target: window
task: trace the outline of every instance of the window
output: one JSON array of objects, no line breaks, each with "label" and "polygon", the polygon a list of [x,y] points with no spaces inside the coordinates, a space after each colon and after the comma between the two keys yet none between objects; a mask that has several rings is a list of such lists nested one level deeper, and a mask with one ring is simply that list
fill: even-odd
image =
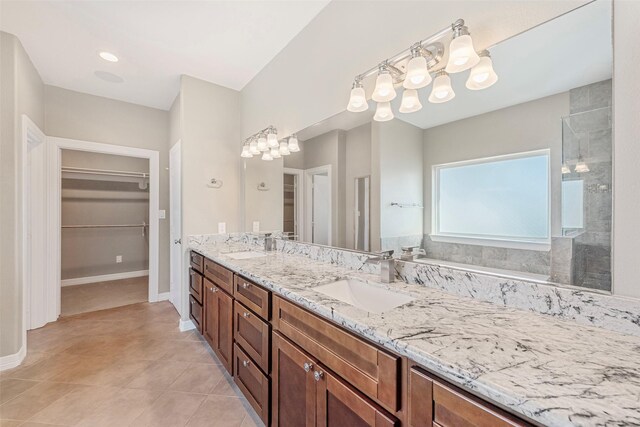
[{"label": "window", "polygon": [[433,215],[432,240],[441,241],[548,250],[550,234],[549,187],[549,150],[530,152],[433,166]]}]

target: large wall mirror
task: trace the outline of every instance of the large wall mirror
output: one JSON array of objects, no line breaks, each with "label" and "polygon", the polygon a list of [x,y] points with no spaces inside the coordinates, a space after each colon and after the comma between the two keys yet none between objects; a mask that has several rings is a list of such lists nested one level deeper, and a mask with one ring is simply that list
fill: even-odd
[{"label": "large wall mirror", "polygon": [[[393,250],[400,257],[402,247],[415,247],[413,259],[417,262],[435,263],[603,291],[611,290],[612,146],[612,16],[610,0],[597,0],[489,48],[499,81],[485,91],[464,90],[467,72],[451,75],[456,98],[442,105],[427,102],[428,90],[419,92],[424,108],[411,114],[396,114],[395,120],[383,122],[373,121],[374,102],[366,113],[353,113],[345,111],[297,133],[301,151],[267,163],[258,157],[245,160],[245,230],[286,231],[297,240],[363,251]],[[400,95],[392,103],[393,111],[398,111]]]}]

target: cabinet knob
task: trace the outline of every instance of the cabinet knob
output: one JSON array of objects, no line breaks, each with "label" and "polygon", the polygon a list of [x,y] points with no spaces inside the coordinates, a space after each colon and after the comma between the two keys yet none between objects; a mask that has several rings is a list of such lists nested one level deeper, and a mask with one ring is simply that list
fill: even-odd
[{"label": "cabinet knob", "polygon": [[211,287],[211,292],[217,292],[217,288],[215,287]]},{"label": "cabinet knob", "polygon": [[303,366],[305,372],[310,372],[311,369],[313,369],[313,364],[309,362],[305,362]]},{"label": "cabinet knob", "polygon": [[244,360],[246,361],[243,361],[243,365],[244,367],[248,367],[250,363],[248,360]]},{"label": "cabinet knob", "polygon": [[243,317],[248,318],[250,317],[250,313],[246,312],[244,312],[243,315]]},{"label": "cabinet knob", "polygon": [[244,289],[248,289],[250,286],[250,284],[245,282],[245,284],[244,282],[242,286]]},{"label": "cabinet knob", "polygon": [[314,371],[314,377],[315,381],[320,381],[323,377],[323,372],[321,371]]}]

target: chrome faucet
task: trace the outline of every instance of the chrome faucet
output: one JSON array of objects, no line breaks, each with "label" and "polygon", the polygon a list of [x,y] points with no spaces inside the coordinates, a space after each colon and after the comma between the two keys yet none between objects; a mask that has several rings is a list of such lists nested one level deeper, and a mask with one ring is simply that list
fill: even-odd
[{"label": "chrome faucet", "polygon": [[406,261],[410,261],[414,259],[414,254],[413,250],[418,248],[418,246],[402,246],[401,248],[402,252],[401,256],[401,260]]},{"label": "chrome faucet", "polygon": [[390,283],[394,282],[395,278],[395,260],[392,256],[394,252],[393,250],[389,250],[385,251],[382,251],[378,253],[373,253],[373,255],[377,255],[376,257],[368,258],[365,263],[376,263],[380,264],[380,278],[381,282],[386,283]]},{"label": "chrome faucet", "polygon": [[272,236],[272,233],[265,233],[264,236],[264,251],[267,252],[272,251],[274,250],[275,242],[275,237]]}]

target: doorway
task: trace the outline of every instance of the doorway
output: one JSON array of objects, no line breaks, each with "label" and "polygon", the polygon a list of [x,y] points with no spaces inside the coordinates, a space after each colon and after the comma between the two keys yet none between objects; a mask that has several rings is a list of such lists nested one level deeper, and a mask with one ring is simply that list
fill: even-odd
[{"label": "doorway", "polygon": [[307,207],[306,211],[307,221],[307,229],[305,240],[312,243],[331,246],[332,242],[332,187],[331,166],[328,165],[305,170],[305,178],[307,190]]},{"label": "doorway", "polygon": [[303,200],[303,185],[302,185],[304,174],[302,169],[284,168],[283,183],[283,222],[282,231],[293,240],[302,240],[304,225],[304,219],[302,202]]}]

